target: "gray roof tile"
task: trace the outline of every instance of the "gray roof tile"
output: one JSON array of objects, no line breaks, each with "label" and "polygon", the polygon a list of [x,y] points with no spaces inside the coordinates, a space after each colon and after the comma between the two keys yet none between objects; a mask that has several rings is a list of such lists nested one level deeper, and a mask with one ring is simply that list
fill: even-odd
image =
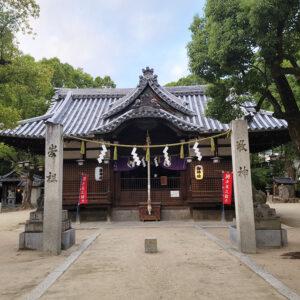
[{"label": "gray roof tile", "polygon": [[[138,89],[66,89],[62,89],[58,89],[50,107],[44,116],[21,121],[19,126],[12,130],[6,130],[0,131],[0,135],[5,136],[12,136],[34,138],[43,138],[45,135],[45,120],[51,120],[55,122],[61,122],[64,127],[64,133],[73,136],[87,136],[93,134],[94,130],[98,128],[100,132],[105,129],[114,127],[111,120],[115,118],[118,124],[124,121],[124,117],[120,116],[112,118],[112,117],[103,118],[104,115],[108,116],[110,111],[122,103],[121,98],[126,101],[126,95],[132,94]],[[159,94],[170,99],[177,102],[172,104],[180,108],[185,107],[186,112],[191,111],[195,114],[184,114],[180,117],[166,113],[161,112],[160,116],[172,121],[187,130],[196,130],[203,133],[212,132],[212,133],[223,132],[229,129],[229,124],[224,124],[216,120],[205,117],[205,112],[207,97],[204,91],[206,86],[200,85],[195,86],[184,86],[168,87],[164,88],[155,86],[164,92]],[[263,111],[257,114],[253,108],[253,104],[249,102],[246,107],[241,108],[245,115],[250,115],[252,118],[249,124],[249,131],[263,131],[287,129],[287,121],[272,117],[272,112]],[[133,111],[127,111],[127,116],[134,117]],[[187,106],[181,105],[187,101]],[[138,113],[137,117],[142,117]]]}]

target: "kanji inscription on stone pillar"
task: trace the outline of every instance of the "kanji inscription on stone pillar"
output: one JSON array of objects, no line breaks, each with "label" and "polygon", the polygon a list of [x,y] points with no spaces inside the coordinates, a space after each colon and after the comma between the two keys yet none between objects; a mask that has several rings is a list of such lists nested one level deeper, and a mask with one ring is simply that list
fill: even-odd
[{"label": "kanji inscription on stone pillar", "polygon": [[252,192],[249,145],[247,120],[235,120],[231,122],[232,130],[231,139],[232,161],[233,171],[234,191],[235,205],[238,247],[241,252],[250,253],[256,253],[255,225],[254,220],[254,216]]},{"label": "kanji inscription on stone pillar", "polygon": [[61,252],[61,247],[62,205],[62,188],[63,166],[63,146],[62,125],[48,122],[46,124],[45,159],[45,186],[44,213],[43,236],[43,249],[44,251],[54,255],[59,255]]}]

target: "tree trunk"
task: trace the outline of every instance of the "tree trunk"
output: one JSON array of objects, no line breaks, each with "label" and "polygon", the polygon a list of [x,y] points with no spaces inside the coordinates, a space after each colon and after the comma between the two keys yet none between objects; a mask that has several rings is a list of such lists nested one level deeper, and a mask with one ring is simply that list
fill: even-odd
[{"label": "tree trunk", "polygon": [[270,66],[271,73],[275,84],[280,96],[281,102],[284,108],[285,113],[285,120],[287,121],[288,125],[289,134],[292,142],[299,156],[300,156],[300,111],[293,92],[289,83],[285,75],[280,74],[280,65],[275,63]]},{"label": "tree trunk", "polygon": [[25,182],[24,195],[22,207],[26,209],[29,208],[33,208],[33,206],[31,203],[31,195],[33,180],[33,172],[31,171],[30,170],[25,178]]},{"label": "tree trunk", "polygon": [[294,118],[289,118],[287,119],[288,125],[289,134],[291,138],[292,143],[296,150],[298,155],[300,156],[300,113],[299,116]]}]

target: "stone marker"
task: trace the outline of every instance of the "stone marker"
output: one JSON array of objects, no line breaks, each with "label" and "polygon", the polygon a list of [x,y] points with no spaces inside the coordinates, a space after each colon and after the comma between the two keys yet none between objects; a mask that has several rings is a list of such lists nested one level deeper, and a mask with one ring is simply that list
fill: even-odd
[{"label": "stone marker", "polygon": [[43,237],[43,250],[54,255],[59,255],[61,252],[61,243],[62,221],[62,188],[63,166],[63,140],[62,133],[63,126],[59,124],[55,124],[47,121],[46,126],[45,158],[45,189],[44,212]]},{"label": "stone marker", "polygon": [[153,237],[147,237],[149,238],[145,238],[145,253],[157,253],[157,239]]},{"label": "stone marker", "polygon": [[247,120],[234,120],[231,124],[232,127],[231,142],[232,159],[233,173],[235,206],[237,231],[237,243],[239,251],[246,253],[256,253],[256,245],[255,230],[254,215],[252,194],[252,190],[249,145]]}]

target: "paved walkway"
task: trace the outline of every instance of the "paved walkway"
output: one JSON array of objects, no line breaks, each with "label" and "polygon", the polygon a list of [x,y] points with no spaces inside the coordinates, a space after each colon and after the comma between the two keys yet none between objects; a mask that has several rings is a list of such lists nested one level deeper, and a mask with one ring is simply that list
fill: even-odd
[{"label": "paved walkway", "polygon": [[[209,299],[285,299],[266,282],[243,264],[193,226],[188,225],[174,228],[164,226],[152,227],[148,225],[142,227],[110,225],[110,228],[101,229],[101,234],[78,259],[46,292],[41,299],[130,299]],[[155,254],[144,254],[144,237],[153,236],[157,238],[159,252]]]}]

